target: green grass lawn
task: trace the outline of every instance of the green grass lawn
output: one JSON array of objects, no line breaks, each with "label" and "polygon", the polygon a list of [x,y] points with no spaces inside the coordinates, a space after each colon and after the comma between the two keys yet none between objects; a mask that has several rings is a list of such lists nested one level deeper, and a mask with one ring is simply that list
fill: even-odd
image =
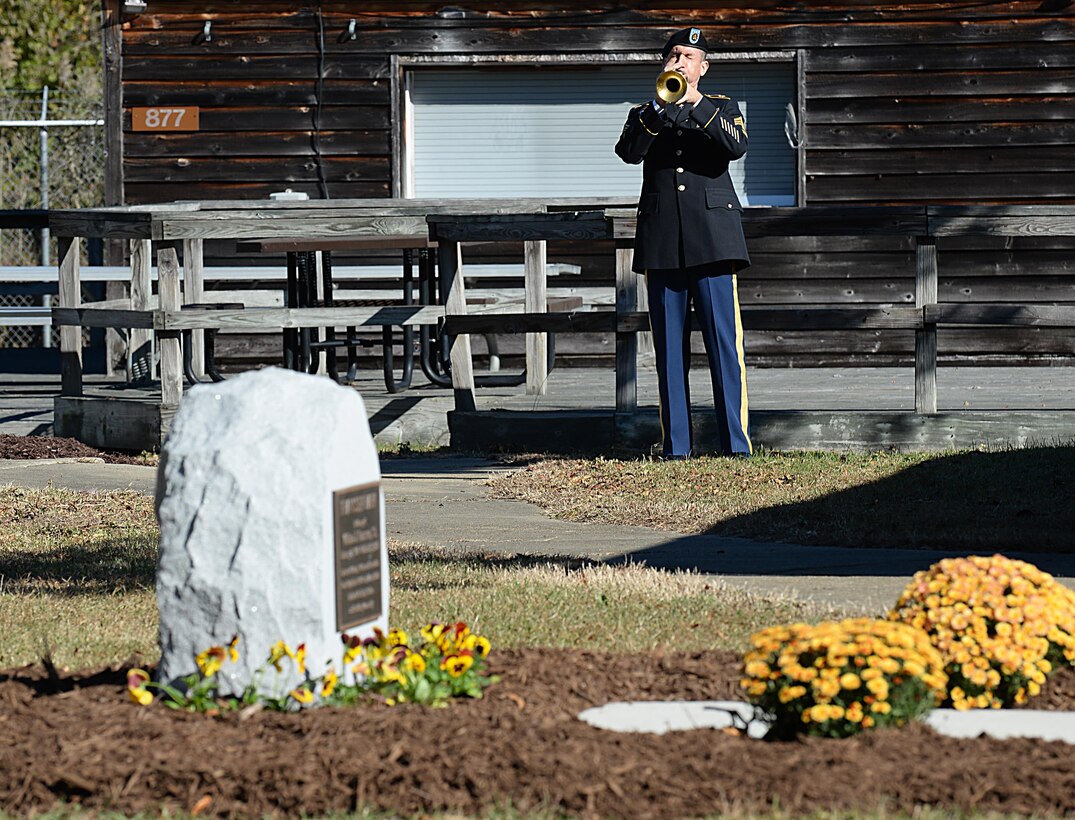
[{"label": "green grass lawn", "polygon": [[[391,623],[411,630],[430,620],[463,620],[489,637],[495,646],[577,647],[621,653],[663,647],[678,649],[741,648],[752,631],[775,622],[831,617],[844,614],[777,596],[753,596],[713,578],[627,566],[584,565],[579,562],[493,558],[390,543]],[[154,661],[157,657],[157,615],[154,588],[158,532],[150,498],[136,493],[80,493],[58,490],[25,490],[0,487],[0,518],[8,523],[0,533],[0,669],[37,662],[48,655],[57,667],[81,668],[103,664]]]},{"label": "green grass lawn", "polygon": [[[492,481],[494,493],[527,500],[560,517],[651,526],[679,532],[711,531],[763,539],[868,546],[968,546],[985,550],[1068,550],[1075,547],[1075,447],[940,454],[762,453],[749,460],[702,458],[686,462],[615,459],[538,459]],[[828,611],[776,596],[752,596],[716,578],[630,566],[587,565],[574,560],[510,559],[391,543],[391,624],[411,629],[429,620],[465,620],[500,646],[582,647],[619,653],[661,647],[680,649],[741,648],[750,632],[773,623],[870,613]],[[49,656],[57,666],[75,668],[157,658],[157,622],[154,587],[158,532],[151,498],[132,492],[90,493],[0,487],[0,668],[32,663]]]}]

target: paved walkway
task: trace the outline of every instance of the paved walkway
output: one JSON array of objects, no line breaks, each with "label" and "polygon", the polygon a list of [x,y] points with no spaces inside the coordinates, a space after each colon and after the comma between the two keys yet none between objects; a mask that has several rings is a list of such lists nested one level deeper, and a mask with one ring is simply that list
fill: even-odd
[{"label": "paved walkway", "polygon": [[[786,592],[794,597],[871,613],[888,608],[914,572],[959,551],[832,548],[773,543],[708,535],[682,536],[647,528],[557,521],[528,503],[490,498],[485,483],[492,474],[504,468],[484,459],[449,456],[383,460],[387,534],[393,540],[455,550],[538,556],[564,556],[613,562],[636,561],[655,567],[688,569],[719,575],[729,583],[756,592]],[[152,495],[155,485],[155,468],[68,460],[0,461],[0,485],[13,484],[29,487],[56,486],[79,490],[130,489]],[[1075,588],[1075,555],[1009,553],[1010,557],[1026,559]]]}]

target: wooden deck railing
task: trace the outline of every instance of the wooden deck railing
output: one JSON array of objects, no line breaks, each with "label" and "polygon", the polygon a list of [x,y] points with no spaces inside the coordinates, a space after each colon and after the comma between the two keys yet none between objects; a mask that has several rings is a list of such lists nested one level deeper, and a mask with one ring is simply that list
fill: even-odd
[{"label": "wooden deck railing", "polygon": [[[746,236],[913,236],[916,246],[915,305],[890,305],[870,307],[742,307],[743,328],[754,330],[823,330],[881,328],[915,331],[915,413],[937,413],[937,325],[979,325],[1075,327],[1075,305],[1013,304],[938,304],[938,237],[983,235],[1008,237],[1075,236],[1075,206],[1034,205],[1030,206],[985,206],[829,207],[748,209],[743,215]],[[532,215],[456,215],[430,216],[431,236],[441,239],[441,263],[451,265],[456,256],[453,243],[476,240],[561,239],[579,238],[612,239],[616,249],[616,312],[462,316],[462,290],[448,307],[445,329],[450,334],[482,333],[611,331],[616,333],[616,412],[632,413],[637,405],[637,333],[648,329],[648,317],[638,310],[638,277],[630,271],[636,216],[634,210],[607,210],[591,213]],[[468,355],[453,356],[455,388],[460,410],[475,407]]]},{"label": "wooden deck railing", "polygon": [[[638,333],[648,330],[648,315],[640,308],[639,277],[630,271],[636,211],[597,200],[427,202],[423,201],[365,200],[343,202],[263,203],[182,203],[154,207],[60,212],[50,220],[52,232],[60,237],[59,302],[52,319],[61,326],[61,369],[63,397],[82,396],[80,326],[131,328],[136,345],[155,335],[159,348],[163,408],[174,408],[182,393],[180,332],[193,329],[245,329],[440,324],[453,341],[450,354],[453,385],[458,409],[477,409],[468,336],[477,333],[527,333],[527,389],[533,393],[545,390],[544,333],[612,331],[616,338],[616,415],[627,417],[637,410]],[[1038,205],[1006,207],[824,207],[748,209],[743,217],[746,236],[914,237],[915,247],[915,303],[850,307],[742,307],[743,326],[749,330],[835,330],[879,328],[915,331],[915,413],[937,413],[937,329],[939,325],[999,325],[1007,327],[1075,327],[1075,304],[938,304],[938,237],[973,235],[1075,237],[1075,206]],[[179,260],[174,245],[182,243],[186,266],[182,284],[187,302],[199,302],[202,242],[207,238],[329,240],[358,236],[392,237],[426,230],[437,248],[443,305],[386,307],[251,307],[241,310],[181,309]],[[544,243],[551,240],[603,241],[616,258],[615,310],[545,313]],[[501,305],[467,306],[464,277],[460,275],[462,242],[525,242],[525,305],[509,314]],[[125,238],[132,241],[131,307],[80,305],[79,237]],[[159,303],[151,307],[150,261],[153,242],[158,243]]]}]

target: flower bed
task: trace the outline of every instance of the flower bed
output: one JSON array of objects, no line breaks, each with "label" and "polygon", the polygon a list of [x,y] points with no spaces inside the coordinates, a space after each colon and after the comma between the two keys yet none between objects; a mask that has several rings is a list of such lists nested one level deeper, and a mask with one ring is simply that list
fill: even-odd
[{"label": "flower bed", "polygon": [[944,699],[946,679],[942,658],[922,631],[902,624],[863,618],[814,625],[798,624],[768,628],[751,637],[752,649],[744,657],[745,678],[740,682],[753,703],[772,717],[772,736],[787,739],[799,733],[843,738],[873,726],[902,725],[925,714]]},{"label": "flower bed", "polygon": [[948,701],[957,709],[992,708],[1022,704],[1039,693],[1047,675],[1059,665],[1075,663],[1075,594],[1033,565],[999,555],[946,559],[915,575],[889,617],[922,630],[942,654],[949,679]]}]

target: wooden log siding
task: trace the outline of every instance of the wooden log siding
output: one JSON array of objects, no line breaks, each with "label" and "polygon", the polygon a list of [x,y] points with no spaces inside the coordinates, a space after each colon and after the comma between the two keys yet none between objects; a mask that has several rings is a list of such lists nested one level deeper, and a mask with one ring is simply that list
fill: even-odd
[{"label": "wooden log siding", "polygon": [[[321,197],[321,174],[332,197],[388,195],[392,189],[392,55],[558,55],[655,51],[670,30],[687,23],[701,25],[724,51],[801,50],[805,95],[801,105],[806,203],[842,203],[1075,201],[1075,192],[1055,175],[1075,162],[1075,34],[1070,7],[1050,13],[1040,0],[970,4],[956,2],[696,3],[632,10],[619,3],[473,2],[448,14],[442,3],[387,2],[356,4],[333,0],[299,8],[292,2],[159,0],[123,30],[123,106],[187,103],[201,105],[201,133],[135,134],[125,120],[124,171],[129,203],[159,199],[186,184],[186,198],[259,197],[284,185]],[[200,41],[205,21],[212,22],[211,40]],[[346,36],[349,21],[355,20],[355,39]]]},{"label": "wooden log siding", "polygon": [[[392,57],[472,54],[486,60],[544,54],[590,62],[596,54],[654,53],[668,33],[683,25],[700,25],[723,51],[796,51],[801,78],[802,191],[807,205],[1075,203],[1075,51],[1072,7],[1051,11],[1038,0],[970,4],[954,2],[691,3],[632,9],[621,3],[568,3],[478,0],[449,13],[442,2],[399,0],[357,4],[334,0],[302,5],[284,0],[157,0],[122,31],[123,188],[128,203],[206,198],[256,199],[287,186],[319,199],[323,183],[332,198],[390,196],[395,186]],[[914,304],[913,245],[891,237],[750,238],[753,266],[741,275],[741,299],[749,306]],[[1025,300],[1071,301],[1075,241],[939,237],[941,302]],[[749,331],[747,353],[752,363],[770,365],[910,361],[914,336],[899,330],[872,329],[831,334]],[[983,354],[979,329],[942,329],[941,360],[1057,361],[1072,354],[1069,331],[1052,328],[1013,328]],[[200,104],[201,131],[153,134],[131,132],[130,106],[175,103]],[[607,253],[581,243],[550,243],[549,258],[583,266],[582,284],[613,284],[615,274]],[[233,251],[206,247],[211,263]],[[212,23],[210,42],[197,42],[206,20]],[[321,109],[316,106],[319,68],[323,69]],[[325,52],[318,49],[319,9]],[[357,37],[345,37],[353,18]]]}]

